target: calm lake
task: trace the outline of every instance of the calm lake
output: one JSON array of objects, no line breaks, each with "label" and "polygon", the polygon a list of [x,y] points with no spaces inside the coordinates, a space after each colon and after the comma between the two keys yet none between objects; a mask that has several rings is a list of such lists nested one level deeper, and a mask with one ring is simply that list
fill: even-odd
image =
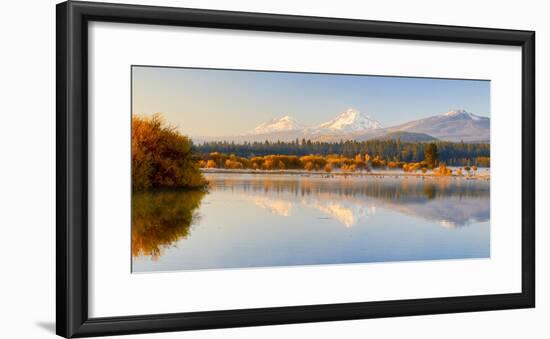
[{"label": "calm lake", "polygon": [[162,191],[134,193],[132,199],[132,272],[140,272],[278,266],[472,258],[486,258],[490,256],[490,184],[488,180],[468,180],[464,178],[381,177],[369,176],[351,178],[269,174],[236,174],[210,173],[205,175],[211,183],[210,192],[177,191]]}]

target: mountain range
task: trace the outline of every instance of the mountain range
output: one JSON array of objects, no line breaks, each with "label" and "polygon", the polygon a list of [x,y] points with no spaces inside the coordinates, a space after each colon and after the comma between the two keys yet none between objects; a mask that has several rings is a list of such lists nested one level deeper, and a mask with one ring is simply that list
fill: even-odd
[{"label": "mountain range", "polygon": [[386,130],[389,132],[394,132],[399,131],[421,133],[429,135],[444,141],[485,142],[490,141],[490,118],[478,116],[463,110],[452,110],[443,114],[409,122],[396,126],[391,127]]},{"label": "mountain range", "polygon": [[314,126],[308,127],[302,124],[292,117],[288,115],[268,121],[241,135],[203,138],[199,137],[193,137],[195,142],[216,141],[252,142],[257,141],[288,141],[305,138],[314,141],[336,142],[342,140],[351,140],[362,141],[375,139],[386,140],[398,140],[412,142],[422,142],[438,140],[456,142],[490,142],[490,118],[479,116],[461,109],[453,110],[437,115],[417,120],[410,121],[396,126],[384,127],[375,119],[353,108],[349,108],[333,119]]}]

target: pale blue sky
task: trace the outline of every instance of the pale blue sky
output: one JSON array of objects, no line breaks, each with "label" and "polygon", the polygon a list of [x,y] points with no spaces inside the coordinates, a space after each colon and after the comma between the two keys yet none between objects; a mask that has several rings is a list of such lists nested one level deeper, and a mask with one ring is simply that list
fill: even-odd
[{"label": "pale blue sky", "polygon": [[446,112],[452,109],[464,109],[475,114],[488,117],[490,113],[490,81],[395,77],[299,73],[151,67],[133,66],[132,71],[132,106],[133,114],[150,115],[160,111],[171,124],[178,126],[181,131],[192,136],[223,136],[241,134],[270,119],[290,115],[306,126],[316,125],[333,118],[349,107],[353,107],[377,120],[386,127]]}]

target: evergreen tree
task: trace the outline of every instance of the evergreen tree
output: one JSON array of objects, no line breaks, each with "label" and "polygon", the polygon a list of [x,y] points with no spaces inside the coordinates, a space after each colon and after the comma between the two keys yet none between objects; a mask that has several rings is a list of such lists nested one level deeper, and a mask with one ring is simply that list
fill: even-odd
[{"label": "evergreen tree", "polygon": [[430,168],[432,168],[436,166],[439,157],[437,145],[434,143],[430,143],[425,150],[424,159]]}]

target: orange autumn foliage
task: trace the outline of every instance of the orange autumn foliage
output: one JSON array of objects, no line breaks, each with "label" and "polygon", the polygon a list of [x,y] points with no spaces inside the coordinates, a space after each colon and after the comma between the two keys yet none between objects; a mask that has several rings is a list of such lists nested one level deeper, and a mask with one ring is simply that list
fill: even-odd
[{"label": "orange autumn foliage", "polygon": [[151,117],[132,117],[132,188],[136,190],[165,187],[176,188],[203,188],[207,183],[198,168],[198,164],[192,159],[191,140],[187,137],[182,135],[173,127],[167,125],[158,113]]}]

